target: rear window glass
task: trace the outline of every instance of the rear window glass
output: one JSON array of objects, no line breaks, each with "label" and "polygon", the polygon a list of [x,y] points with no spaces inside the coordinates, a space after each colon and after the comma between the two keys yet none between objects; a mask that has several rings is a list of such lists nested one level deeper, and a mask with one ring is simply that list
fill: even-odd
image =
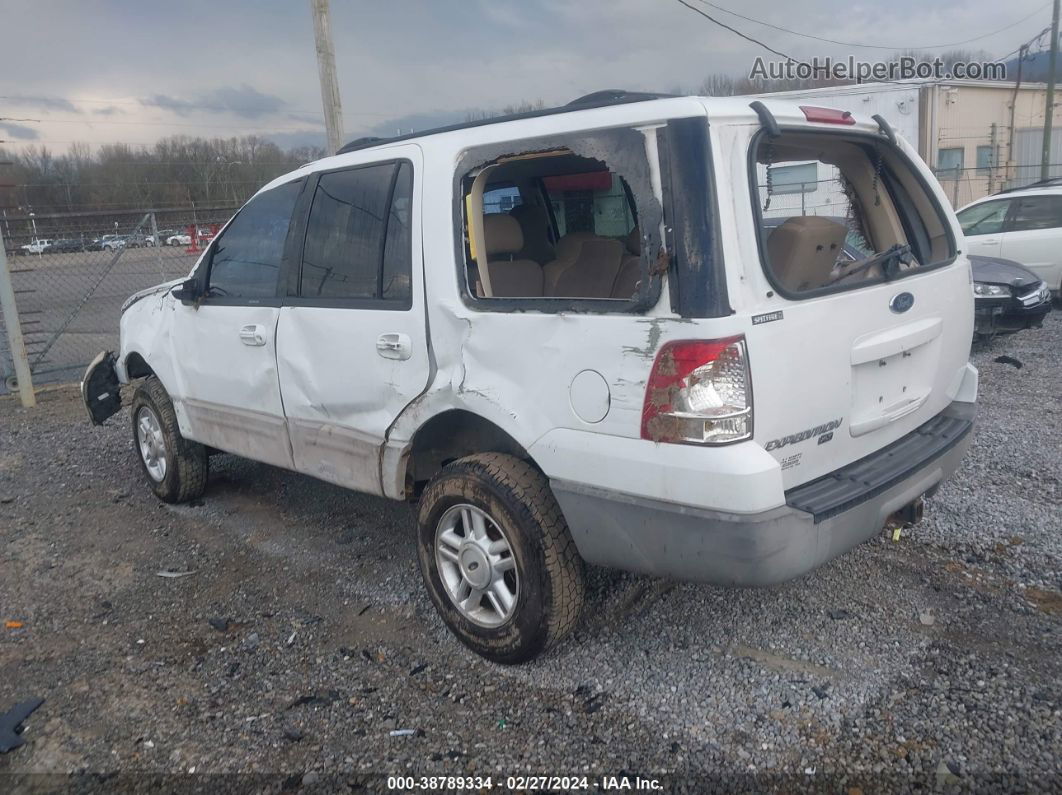
[{"label": "rear window glass", "polygon": [[768,274],[781,293],[793,297],[827,291],[850,289],[902,275],[909,271],[950,261],[955,252],[945,215],[917,177],[911,164],[887,143],[853,136],[807,132],[786,132],[773,140],[762,134],[755,143],[754,174],[761,227],[762,255]]}]

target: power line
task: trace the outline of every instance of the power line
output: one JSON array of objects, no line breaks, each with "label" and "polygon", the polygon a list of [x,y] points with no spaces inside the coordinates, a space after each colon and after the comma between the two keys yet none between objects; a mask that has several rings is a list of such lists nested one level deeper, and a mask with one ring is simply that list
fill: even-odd
[{"label": "power line", "polygon": [[711,16],[702,10],[691,5],[684,0],[677,0],[677,2],[719,26],[735,34],[744,39],[786,59],[788,61],[797,61],[793,57],[770,46]]},{"label": "power line", "polygon": [[[840,41],[828,38],[800,32],[741,14],[713,3],[708,0],[697,0],[697,2],[741,19],[765,26],[779,31],[814,40],[850,47],[887,50],[920,49],[930,50],[956,46],[987,38],[1014,27],[1026,21],[1044,9],[1051,5],[1050,1],[1021,19],[1009,25],[975,37],[956,42],[928,45],[913,45],[891,46]],[[763,45],[759,42],[754,42]]]}]

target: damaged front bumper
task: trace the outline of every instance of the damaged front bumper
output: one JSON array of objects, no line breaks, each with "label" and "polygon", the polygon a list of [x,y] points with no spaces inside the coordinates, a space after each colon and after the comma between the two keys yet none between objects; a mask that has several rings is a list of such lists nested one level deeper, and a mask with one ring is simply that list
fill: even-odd
[{"label": "damaged front bumper", "polygon": [[121,409],[120,381],[115,368],[117,359],[112,351],[102,351],[91,362],[80,385],[82,397],[92,424],[98,426]]},{"label": "damaged front bumper", "polygon": [[1041,326],[1047,314],[1052,311],[1051,294],[1046,285],[1042,285],[1022,296],[994,298],[977,298],[975,305],[975,335],[982,337],[990,336],[1000,333],[1008,333]]},{"label": "damaged front bumper", "polygon": [[934,490],[955,471],[972,438],[974,404],[955,402],[944,412],[887,447],[822,478],[786,492],[786,505],[759,513],[736,514],[622,494],[582,484],[552,479],[551,485],[582,557],[588,563],[654,575],[726,585],[759,586],[779,583],[801,576],[879,533],[889,516]]}]

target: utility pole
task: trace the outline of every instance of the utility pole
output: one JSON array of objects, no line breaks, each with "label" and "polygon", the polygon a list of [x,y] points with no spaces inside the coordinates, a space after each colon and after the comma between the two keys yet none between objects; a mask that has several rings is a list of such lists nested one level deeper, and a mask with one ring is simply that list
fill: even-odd
[{"label": "utility pole", "polygon": [[30,408],[36,406],[30,367],[22,333],[19,317],[2,235],[0,235],[0,308],[7,333],[9,348],[13,362],[19,395],[23,407]]},{"label": "utility pole", "polygon": [[1051,155],[1051,147],[1056,67],[1058,50],[1060,0],[1054,0],[1051,33],[1051,44],[1047,87],[1044,131],[1041,166],[1041,180],[1047,180]]},{"label": "utility pole", "polygon": [[[316,51],[329,154],[335,154],[342,145],[344,136],[341,103],[337,79],[330,16],[330,0],[309,0],[313,17]],[[1056,1],[1056,22],[1057,18],[1057,0]]]}]

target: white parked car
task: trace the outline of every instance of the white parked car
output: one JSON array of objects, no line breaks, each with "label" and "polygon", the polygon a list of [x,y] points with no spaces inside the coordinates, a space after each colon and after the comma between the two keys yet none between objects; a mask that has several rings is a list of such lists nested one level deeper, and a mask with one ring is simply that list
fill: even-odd
[{"label": "white parked car", "polygon": [[125,248],[127,244],[127,240],[124,236],[115,234],[107,234],[93,242],[101,249],[99,250],[110,251],[114,251]]},{"label": "white parked car", "polygon": [[189,245],[191,241],[191,236],[183,233],[177,233],[169,236],[165,241],[166,245],[170,246],[185,245]]},{"label": "white parked car", "polygon": [[1053,294],[1057,296],[1062,289],[1062,179],[1054,178],[1019,189],[1009,190],[975,201],[957,212],[971,254],[1016,261],[1031,271],[1048,285]]},{"label": "white parked car", "polygon": [[22,245],[20,248],[23,254],[41,254],[50,247],[52,241],[49,239],[34,239],[28,244]]},{"label": "white parked car", "polygon": [[[466,645],[496,662],[519,662],[539,654],[574,628],[583,600],[583,562],[677,578],[727,584],[764,585],[798,577],[878,533],[890,515],[917,521],[922,499],[954,471],[971,438],[978,375],[968,359],[974,300],[960,228],[931,172],[887,124],[836,110],[737,99],[667,98],[607,94],[552,109],[387,140],[364,141],[272,181],[246,204],[201,256],[188,278],[137,293],[123,307],[119,350],[99,354],[81,385],[91,421],[101,423],[121,407],[119,385],[139,381],[130,405],[133,436],[147,484],[166,502],[193,499],[208,489],[208,456],[222,450],[376,495],[416,502],[419,563],[430,597],[447,624]],[[869,256],[841,257],[847,226],[831,218],[795,215],[767,233],[761,216],[774,191],[761,179],[766,168],[813,161],[834,185],[843,179],[851,205],[831,211],[859,229]]]}]

